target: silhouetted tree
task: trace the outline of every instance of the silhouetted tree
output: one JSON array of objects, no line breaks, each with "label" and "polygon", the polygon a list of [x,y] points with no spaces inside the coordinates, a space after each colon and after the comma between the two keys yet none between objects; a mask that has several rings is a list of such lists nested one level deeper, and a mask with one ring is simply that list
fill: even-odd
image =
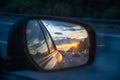
[{"label": "silhouetted tree", "polygon": [[0,0],[0,11],[3,12],[8,12],[21,13],[38,14],[42,14],[58,16],[62,16],[79,17],[84,17],[101,18],[105,18],[120,19],[120,9],[119,11],[120,7],[120,1],[118,0]]}]

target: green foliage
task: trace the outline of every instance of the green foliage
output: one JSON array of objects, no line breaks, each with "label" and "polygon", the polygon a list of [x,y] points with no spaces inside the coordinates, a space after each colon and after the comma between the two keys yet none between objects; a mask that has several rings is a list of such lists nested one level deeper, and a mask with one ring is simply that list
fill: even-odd
[{"label": "green foliage", "polygon": [[71,14],[71,6],[69,4],[65,3],[61,3],[57,4],[59,3],[55,3],[53,4],[49,3],[43,6],[46,6],[41,9],[41,10],[43,14],[47,14],[57,16],[70,16]]},{"label": "green foliage", "polygon": [[62,4],[55,4],[53,10],[53,14],[56,15],[56,14],[62,16],[70,16],[71,14],[71,6],[68,4],[64,3]]},{"label": "green foliage", "polygon": [[5,11],[19,13],[39,13],[39,5],[41,5],[37,2],[33,0],[11,0],[11,2],[4,7]]},{"label": "green foliage", "polygon": [[103,19],[104,17],[107,18],[116,18],[120,17],[119,13],[120,15],[120,11],[118,7],[116,6],[112,6],[114,7],[111,7],[105,10],[104,11],[102,15]]},{"label": "green foliage", "polygon": [[118,0],[113,1],[115,0],[1,0],[0,3],[0,11],[7,12],[22,13],[22,14],[26,13],[31,14],[42,14],[46,15],[63,16],[80,17],[88,17],[101,18],[105,18],[120,19],[120,9],[119,11],[120,7],[120,1]]}]

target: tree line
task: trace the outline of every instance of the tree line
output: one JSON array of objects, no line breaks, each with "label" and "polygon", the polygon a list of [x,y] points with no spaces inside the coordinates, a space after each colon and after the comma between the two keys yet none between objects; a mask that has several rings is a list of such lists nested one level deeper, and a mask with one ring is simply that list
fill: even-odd
[{"label": "tree line", "polygon": [[120,1],[118,0],[0,0],[0,12],[16,13],[27,14],[40,14],[56,16],[61,16],[76,17],[80,17],[78,18],[85,17],[99,18],[106,19],[120,19],[120,9],[119,11],[120,7]]}]

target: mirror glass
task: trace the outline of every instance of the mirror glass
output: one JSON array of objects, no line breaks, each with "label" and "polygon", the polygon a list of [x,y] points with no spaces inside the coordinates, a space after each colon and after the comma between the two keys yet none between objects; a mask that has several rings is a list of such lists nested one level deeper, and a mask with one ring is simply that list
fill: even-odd
[{"label": "mirror glass", "polygon": [[89,54],[89,41],[88,34],[86,30],[83,26],[71,23],[59,21],[49,20],[42,20],[36,21],[38,20],[30,20],[27,25],[26,33],[27,43],[28,48],[29,52],[30,55],[37,64],[42,68],[46,70],[50,70],[57,69],[67,68],[71,67],[80,66],[87,63],[88,62]]}]

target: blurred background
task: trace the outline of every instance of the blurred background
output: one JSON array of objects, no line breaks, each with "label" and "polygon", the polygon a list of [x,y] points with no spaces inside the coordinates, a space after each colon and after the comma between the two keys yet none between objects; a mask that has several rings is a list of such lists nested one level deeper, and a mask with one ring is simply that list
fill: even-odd
[{"label": "blurred background", "polygon": [[0,12],[16,13],[25,14],[40,14],[56,16],[62,16],[73,17],[77,17],[81,18],[84,17],[88,18],[93,17],[91,18],[106,19],[120,19],[120,14],[119,16],[120,12],[120,0],[0,0]]}]

